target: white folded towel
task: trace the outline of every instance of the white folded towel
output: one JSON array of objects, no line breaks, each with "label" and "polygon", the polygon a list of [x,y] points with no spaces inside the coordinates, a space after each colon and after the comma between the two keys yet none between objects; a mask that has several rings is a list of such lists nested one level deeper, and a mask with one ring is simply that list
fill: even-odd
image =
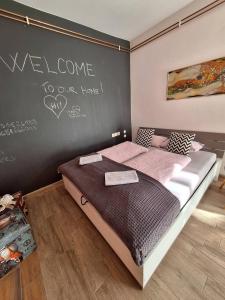
[{"label": "white folded towel", "polygon": [[88,164],[100,161],[102,161],[102,155],[100,154],[92,154],[94,155],[83,156],[85,157],[80,157],[79,164],[82,165]]},{"label": "white folded towel", "polygon": [[106,172],[105,175],[105,184],[106,186],[117,185],[127,184],[139,182],[139,179],[135,170],[132,170],[128,171],[124,171],[110,172]]}]

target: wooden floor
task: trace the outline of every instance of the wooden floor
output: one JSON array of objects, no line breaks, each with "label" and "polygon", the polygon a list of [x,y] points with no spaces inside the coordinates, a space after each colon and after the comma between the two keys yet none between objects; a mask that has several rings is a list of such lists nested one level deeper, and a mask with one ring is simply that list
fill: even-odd
[{"label": "wooden floor", "polygon": [[0,300],[18,300],[16,299],[43,300],[110,299],[116,300],[149,299],[157,300],[184,299],[192,300],[199,299],[207,299],[214,300],[225,299],[225,190],[219,191],[217,186],[213,186],[208,190],[200,204],[193,214],[190,220],[162,262],[144,290],[141,290],[136,282],[114,253],[65,190],[60,183],[56,187],[28,196],[29,217],[38,246],[37,250],[22,263],[20,267],[0,280]]}]

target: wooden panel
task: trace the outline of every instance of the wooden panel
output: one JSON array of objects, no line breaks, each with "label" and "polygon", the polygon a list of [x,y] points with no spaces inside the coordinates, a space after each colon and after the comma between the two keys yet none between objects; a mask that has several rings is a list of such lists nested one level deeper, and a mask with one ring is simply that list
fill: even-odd
[{"label": "wooden panel", "polygon": [[[155,134],[157,135],[161,135],[165,136],[169,138],[172,131],[190,133],[195,133],[196,135],[195,140],[201,143],[205,144],[203,150],[209,151],[215,153],[216,153],[219,158],[222,158],[225,151],[225,133],[201,132],[199,131],[177,130],[175,129],[165,129],[155,128]],[[143,128],[149,128],[147,127],[140,127]]]}]

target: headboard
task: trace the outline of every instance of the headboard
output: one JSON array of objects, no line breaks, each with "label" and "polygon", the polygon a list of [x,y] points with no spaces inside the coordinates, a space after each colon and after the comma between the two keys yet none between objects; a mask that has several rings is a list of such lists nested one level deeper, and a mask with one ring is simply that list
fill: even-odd
[{"label": "headboard", "polygon": [[[209,151],[217,154],[217,157],[222,158],[224,154],[225,150],[225,133],[201,132],[199,131],[177,130],[175,129],[165,129],[155,128],[155,134],[165,136],[169,138],[170,136],[170,132],[175,131],[177,132],[194,133],[196,134],[195,140],[201,143],[205,144],[203,150]],[[142,128],[150,128],[148,127],[139,127]],[[155,127],[150,127],[153,128]]]}]

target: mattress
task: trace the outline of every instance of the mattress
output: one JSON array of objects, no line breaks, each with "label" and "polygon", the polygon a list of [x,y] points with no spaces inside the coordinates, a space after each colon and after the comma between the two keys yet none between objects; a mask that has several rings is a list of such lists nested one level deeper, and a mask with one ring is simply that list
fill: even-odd
[{"label": "mattress", "polygon": [[202,151],[192,152],[188,155],[191,157],[191,162],[177,175],[171,178],[164,186],[171,192],[179,199],[181,208],[182,209],[196,189],[212,167],[216,160],[216,154],[210,152]]}]

